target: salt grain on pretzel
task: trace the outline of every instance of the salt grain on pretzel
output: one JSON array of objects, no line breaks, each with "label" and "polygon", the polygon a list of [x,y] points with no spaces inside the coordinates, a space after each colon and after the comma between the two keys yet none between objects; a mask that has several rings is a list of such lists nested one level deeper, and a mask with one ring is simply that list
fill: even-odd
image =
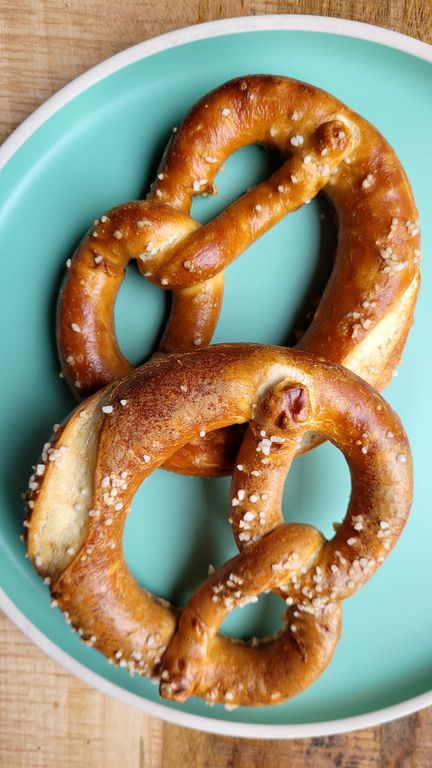
[{"label": "salt grain on pretzel", "polygon": [[[78,248],[65,278],[58,306],[58,342],[65,378],[80,399],[133,369],[118,347],[114,326],[114,303],[129,260],[135,259],[143,275],[164,290],[172,290],[172,310],[159,349],[165,352],[204,346],[210,342],[222,304],[224,268],[282,217],[306,203],[322,189],[334,206],[338,221],[338,247],[333,271],[311,324],[297,346],[350,368],[381,390],[398,364],[411,322],[419,283],[419,232],[417,214],[408,180],[393,150],[373,126],[329,94],[307,84],[287,78],[272,76],[249,76],[233,80],[201,99],[174,133],[147,202],[127,203],[103,215]],[[270,178],[249,191],[202,228],[189,215],[193,197],[214,191],[214,178],[228,156],[246,144],[262,144],[279,152],[284,162]],[[231,471],[242,431],[228,430],[201,438],[170,459],[169,468],[192,474],[222,474]],[[303,450],[317,442],[308,438],[302,445]]]},{"label": "salt grain on pretzel", "polygon": [[[29,556],[43,579],[49,579],[52,596],[82,639],[131,672],[160,678],[161,695],[181,702],[191,694],[232,706],[274,704],[298,693],[313,682],[330,661],[340,634],[341,601],[357,591],[382,563],[398,539],[408,515],[412,493],[412,469],[409,445],[397,416],[373,389],[346,369],[300,352],[255,345],[225,345],[159,358],[90,398],[59,428],[49,448],[63,458],[60,470],[45,448],[41,461],[45,471],[30,481],[28,544]],[[125,562],[122,549],[124,523],[134,495],[141,482],[178,449],[204,430],[208,433],[230,424],[248,424],[233,476],[230,507],[233,531],[241,553],[211,573],[181,611],[137,585]],[[321,433],[342,451],[351,470],[352,492],[347,514],[330,542],[313,526],[284,522],[281,512],[282,487],[299,444],[308,430]],[[223,619],[235,608],[257,600],[259,594],[273,589],[285,600],[284,627],[273,638],[244,642],[216,633]],[[178,392],[178,370],[187,386],[187,394]],[[368,444],[366,455],[357,441]],[[117,406],[121,398],[127,400],[127,407]]]}]

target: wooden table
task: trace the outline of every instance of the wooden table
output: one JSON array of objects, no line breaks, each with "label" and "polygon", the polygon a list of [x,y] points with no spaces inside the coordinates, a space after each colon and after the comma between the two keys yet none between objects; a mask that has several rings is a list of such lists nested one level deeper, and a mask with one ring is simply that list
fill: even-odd
[{"label": "wooden table", "polygon": [[[34,646],[4,617],[0,617],[0,768],[55,768],[62,765],[71,768],[169,768],[177,765],[216,768],[263,768],[267,766],[367,768],[404,768],[432,766],[432,709],[381,727],[339,736],[285,742],[235,739],[209,735],[172,726],[146,716],[95,691],[65,671]],[[189,24],[231,16],[291,12],[328,15],[366,21],[398,30],[432,43],[432,4],[426,0],[235,0],[85,0],[0,0],[0,141],[43,101],[78,74],[116,52],[152,36]]]}]

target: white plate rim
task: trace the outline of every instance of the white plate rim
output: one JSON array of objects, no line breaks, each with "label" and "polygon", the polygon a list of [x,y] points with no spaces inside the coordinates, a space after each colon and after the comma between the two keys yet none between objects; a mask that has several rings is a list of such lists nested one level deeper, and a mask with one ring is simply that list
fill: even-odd
[{"label": "white plate rim", "polygon": [[[233,17],[190,26],[169,32],[137,44],[105,60],[71,81],[46,101],[18,126],[0,147],[0,171],[28,138],[56,112],[89,87],[130,64],[159,52],[190,42],[223,35],[245,32],[282,30],[316,32],[346,36],[373,42],[399,50],[432,63],[432,46],[409,36],[370,24],[338,18],[295,14],[276,14],[250,17]],[[410,714],[432,705],[432,690],[394,705],[351,717],[313,723],[268,725],[208,718],[169,708],[141,697],[107,680],[78,662],[49,639],[20,611],[4,591],[0,588],[0,606],[15,625],[49,656],[92,687],[149,715],[180,726],[228,736],[269,739],[290,739],[331,735],[379,725]]]}]

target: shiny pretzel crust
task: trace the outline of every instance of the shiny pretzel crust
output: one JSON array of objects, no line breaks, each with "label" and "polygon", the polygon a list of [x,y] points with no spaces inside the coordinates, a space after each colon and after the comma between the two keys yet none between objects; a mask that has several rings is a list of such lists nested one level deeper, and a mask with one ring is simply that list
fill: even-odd
[{"label": "shiny pretzel crust", "polygon": [[[231,705],[275,703],[296,694],[313,682],[330,661],[340,633],[341,601],[354,592],[374,573],[396,542],[407,519],[412,495],[412,466],[408,442],[396,414],[370,386],[345,369],[301,352],[256,345],[232,344],[163,357],[148,364],[79,405],[45,450],[30,483],[28,553],[39,574],[50,581],[52,594],[82,639],[131,672],[161,678],[161,695],[181,701],[192,694]],[[123,526],[133,496],[142,481],[180,447],[204,431],[249,422],[232,483],[232,525],[241,553],[208,577],[181,612],[142,588],[132,577],[122,555]],[[343,451],[352,475],[352,492],[347,516],[329,543],[313,527],[281,522],[280,502],[283,483],[299,441],[308,430],[321,433]],[[216,633],[225,613],[267,589],[276,589],[287,601],[286,624],[277,636],[257,642],[240,642]],[[251,508],[260,514],[247,514]]]},{"label": "shiny pretzel crust", "polygon": [[[164,352],[189,349],[210,343],[223,299],[223,268],[290,211],[295,210],[323,189],[334,207],[338,223],[338,246],[333,270],[313,320],[297,347],[350,368],[380,390],[387,384],[400,359],[413,316],[419,284],[419,232],[416,209],[408,180],[395,153],[375,127],[329,94],[310,85],[289,78],[255,74],[233,80],[214,90],[199,101],[174,133],[147,202],[132,202],[110,211],[97,222],[78,249],[61,290],[58,314],[58,342],[64,376],[79,398],[87,395],[133,369],[116,344],[113,314],[114,301],[129,259],[136,259],[143,276],[173,294],[171,315],[159,348]],[[207,225],[201,226],[189,216],[193,196],[215,192],[214,178],[227,157],[242,146],[258,143],[278,151],[285,162],[270,178],[248,192]],[[213,475],[230,473],[239,443],[238,433],[227,430],[210,438],[200,438],[169,459],[168,468],[190,474]],[[314,446],[317,439],[303,442],[302,451]]]}]

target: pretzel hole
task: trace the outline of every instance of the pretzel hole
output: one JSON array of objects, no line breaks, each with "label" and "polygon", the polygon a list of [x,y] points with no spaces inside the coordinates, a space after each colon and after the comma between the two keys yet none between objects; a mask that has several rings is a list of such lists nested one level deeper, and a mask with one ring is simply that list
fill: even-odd
[{"label": "pretzel hole", "polygon": [[[292,346],[296,344],[310,324],[332,270],[337,244],[337,232],[333,208],[324,193],[320,193],[311,203],[285,218],[264,235],[262,244],[259,240],[225,271],[225,297],[219,327],[224,326],[225,314],[230,315],[225,325],[232,330],[231,335],[215,333],[214,342],[235,341],[240,337],[233,332],[239,326],[238,299],[238,286],[248,285],[248,290],[243,295],[249,299],[245,304],[246,327],[240,331],[243,341],[257,341],[263,343],[274,343]],[[205,224],[216,217],[250,188],[267,179],[286,159],[269,147],[249,145],[232,154],[224,163],[224,171],[217,174],[214,181],[218,190],[217,196],[194,196],[190,215]],[[272,296],[272,318],[257,316],[262,304],[263,278],[267,295]],[[284,285],[291,284],[294,301],[287,302],[283,296]],[[257,318],[258,333],[254,331],[249,319],[251,303]],[[271,269],[263,269],[263,246],[270,259]],[[322,130],[324,141],[330,129],[327,123]],[[256,274],[260,279],[251,285],[250,274]],[[282,311],[286,317],[280,318]]]},{"label": "pretzel hole", "polygon": [[[141,586],[177,605],[184,605],[197,587],[205,580],[210,562],[216,567],[237,554],[229,522],[229,478],[216,478],[209,480],[178,475],[157,470],[138,489],[126,521],[124,536],[124,553],[129,568]],[[334,535],[333,523],[343,519],[347,507],[350,485],[348,468],[342,454],[331,445],[327,444],[293,462],[284,490],[283,509],[285,521],[309,523],[322,530],[327,539]],[[242,639],[271,636],[282,627],[281,620],[285,607],[276,595],[269,593],[259,596],[258,602],[235,610],[223,622],[221,631]]]},{"label": "pretzel hole", "polygon": [[335,533],[332,524],[341,522],[345,517],[351,490],[351,484],[348,466],[341,452],[329,443],[325,443],[309,453],[295,459],[292,464],[284,488],[282,507],[283,515],[286,522],[294,522],[311,524],[320,530],[327,539],[331,539]]},{"label": "pretzel hole", "polygon": [[313,319],[315,311],[332,270],[337,244],[337,236],[332,206],[323,195],[318,195],[310,204],[287,216],[273,227],[225,270],[225,285],[224,298],[219,323],[213,338],[213,343],[234,342],[240,338],[244,341],[294,346]]},{"label": "pretzel hole", "polygon": [[114,315],[115,327],[118,343],[122,352],[134,366],[146,360],[155,350],[167,322],[170,305],[170,295],[142,278],[134,262],[127,266],[125,278],[122,283],[115,304]]},{"label": "pretzel hole", "polygon": [[286,606],[280,597],[270,592],[258,595],[258,601],[233,610],[226,618],[222,624],[219,631],[227,635],[235,637],[242,640],[250,640],[254,638],[260,639],[270,637],[278,633],[284,627],[284,617],[286,614]]},{"label": "pretzel hole", "polygon": [[198,196],[194,197],[192,202],[191,215],[202,223],[206,223],[220,214],[223,210],[240,197],[250,188],[265,180],[280,166],[281,162],[279,154],[273,151],[267,151],[264,147],[256,145],[249,145],[240,149],[232,154],[224,163],[223,170],[218,172],[214,180],[217,190],[217,195],[208,197]]},{"label": "pretzel hole", "polygon": [[[206,579],[210,562],[216,567],[238,553],[227,519],[229,515],[229,478],[216,478],[209,480],[176,475],[158,469],[138,489],[126,520],[123,543],[125,559],[130,570],[140,585],[158,596],[168,600],[174,605],[184,605],[198,586]],[[239,638],[264,637],[272,635],[282,627],[281,618],[285,607],[281,599],[269,592],[259,596],[258,602],[235,610],[223,622],[222,631]]]},{"label": "pretzel hole", "polygon": [[133,575],[143,587],[177,605],[184,605],[193,592],[207,577],[209,563],[216,565],[238,554],[227,520],[228,516],[229,478],[202,479],[178,475],[158,469],[142,484],[135,495],[126,520],[123,542],[125,559]]}]

